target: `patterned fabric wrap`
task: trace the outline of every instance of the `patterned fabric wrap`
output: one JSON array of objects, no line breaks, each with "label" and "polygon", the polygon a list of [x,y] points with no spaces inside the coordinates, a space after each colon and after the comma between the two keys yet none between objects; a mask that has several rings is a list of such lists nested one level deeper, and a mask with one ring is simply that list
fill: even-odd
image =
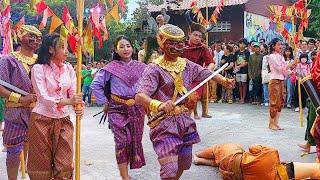
[{"label": "patterned fabric wrap", "polygon": [[3,98],[1,96],[0,98],[0,122],[3,122],[4,118],[4,103],[5,103]]},{"label": "patterned fabric wrap", "polygon": [[[118,103],[112,100],[110,100],[108,112],[108,119],[110,128],[114,134],[115,147],[117,163],[119,164],[126,163],[130,163],[130,168],[135,169],[140,168],[145,165],[145,161],[142,144],[142,140],[144,125],[145,112],[143,107],[138,105],[130,106]],[[128,98],[121,98],[124,99],[130,99]]]},{"label": "patterned fabric wrap", "polygon": [[[150,130],[150,138],[153,144],[154,149],[158,156],[158,160],[161,166],[160,173],[161,178],[175,178],[179,169],[189,169],[192,158],[192,145],[200,141],[200,139],[196,129],[196,125],[192,118],[186,112],[181,114],[167,117],[163,120],[154,128]],[[147,66],[142,77],[139,81],[137,87],[137,93],[143,93],[154,99],[164,102],[172,99],[174,88],[174,80],[170,74],[159,66],[152,63]],[[202,81],[213,73],[190,61],[187,61],[186,67],[182,74],[182,77],[184,85],[188,90],[191,90],[191,84],[196,81]],[[182,96],[178,95],[177,99]],[[184,100],[181,104],[185,104]]]},{"label": "patterned fabric wrap", "polygon": [[317,116],[315,122],[316,120],[315,124],[316,122],[315,127],[314,138],[316,143],[316,147],[317,157],[320,161],[320,116]]},{"label": "patterned fabric wrap", "polygon": [[72,179],[73,175],[73,136],[74,128],[69,116],[64,118],[56,119],[47,117],[36,113],[31,113],[30,124],[28,135],[29,141],[28,163],[27,165],[28,173],[31,179]]},{"label": "patterned fabric wrap", "polygon": [[[4,128],[3,137],[3,142],[7,147],[7,158],[6,162],[8,167],[15,167],[19,165],[19,155],[23,148],[23,144],[26,139],[26,136],[31,109],[27,108],[5,108],[4,112],[5,122],[6,124]],[[31,81],[29,75],[20,62],[12,56],[2,56],[0,60],[0,79],[27,92],[32,92],[32,86]]]},{"label": "patterned fabric wrap", "polygon": [[284,84],[283,80],[279,80],[273,79],[269,81],[269,106],[270,104],[269,109],[270,117],[273,118],[274,118],[279,111],[280,113],[284,103]]}]

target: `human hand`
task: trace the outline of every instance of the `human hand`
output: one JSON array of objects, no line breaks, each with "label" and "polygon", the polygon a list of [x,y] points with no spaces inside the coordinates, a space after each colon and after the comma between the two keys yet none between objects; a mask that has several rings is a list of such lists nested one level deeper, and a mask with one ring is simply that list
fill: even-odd
[{"label": "human hand", "polygon": [[104,108],[103,110],[106,115],[108,111],[108,104],[106,104],[105,103]]},{"label": "human hand", "polygon": [[22,105],[27,106],[31,104],[32,103],[37,101],[37,98],[35,94],[29,94],[25,96],[21,96],[19,100],[20,103],[22,103]]},{"label": "human hand", "polygon": [[82,104],[83,103],[82,98],[83,94],[82,96],[82,93],[78,93],[74,95],[70,100],[70,104],[73,105],[78,104]]},{"label": "human hand", "polygon": [[84,113],[84,110],[85,107],[84,104],[83,100],[81,104],[78,103],[78,104],[74,106],[74,108],[76,115],[81,117],[81,119]]},{"label": "human hand", "polygon": [[172,111],[173,111],[175,106],[173,101],[171,100],[169,100],[163,103],[159,106],[159,111],[165,111],[163,112],[168,113]]},{"label": "human hand", "polygon": [[227,78],[224,84],[224,86],[228,89],[233,89],[235,85],[235,79],[233,78],[231,79]]}]

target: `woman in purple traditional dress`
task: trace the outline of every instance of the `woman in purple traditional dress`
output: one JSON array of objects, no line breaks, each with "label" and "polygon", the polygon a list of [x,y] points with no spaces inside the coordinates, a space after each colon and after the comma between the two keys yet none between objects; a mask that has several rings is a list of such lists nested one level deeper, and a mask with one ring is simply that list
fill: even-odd
[{"label": "woman in purple traditional dress", "polygon": [[[150,136],[154,149],[158,156],[158,160],[161,166],[160,173],[161,179],[179,179],[183,172],[190,168],[192,159],[192,145],[200,141],[195,122],[193,121],[184,105],[186,102],[185,100],[175,106],[173,102],[190,90],[192,82],[201,82],[213,73],[209,70],[204,68],[186,59],[180,57],[184,48],[184,33],[179,27],[169,24],[160,27],[157,38],[160,48],[163,50],[164,54],[147,66],[138,84],[137,88],[136,103],[142,105],[149,111],[151,115],[163,110],[166,114],[154,121],[149,121],[150,131]],[[232,88],[234,84],[234,80],[228,79],[220,75],[217,75],[212,79],[228,88]]]},{"label": "woman in purple traditional dress", "polygon": [[114,134],[115,150],[118,167],[120,171],[120,174],[123,180],[129,179],[128,170],[128,166],[130,163],[130,168],[133,169],[140,168],[145,165],[145,161],[142,146],[142,139],[145,113],[143,107],[135,104],[134,98],[136,89],[136,83],[141,76],[146,65],[131,58],[133,50],[130,40],[124,36],[119,36],[116,40],[114,45],[115,49],[113,60],[98,72],[91,85],[92,90],[98,104],[105,104],[105,112],[108,116],[109,126]]}]

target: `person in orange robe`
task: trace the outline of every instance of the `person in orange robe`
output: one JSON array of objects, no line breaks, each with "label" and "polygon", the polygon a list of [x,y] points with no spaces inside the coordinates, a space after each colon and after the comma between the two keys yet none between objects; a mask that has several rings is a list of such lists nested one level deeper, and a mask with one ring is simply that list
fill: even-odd
[{"label": "person in orange robe", "polygon": [[307,178],[316,179],[320,179],[320,163],[305,163],[293,162],[285,164],[280,162],[279,152],[274,148],[261,145],[253,145],[249,147],[249,151],[244,151],[240,144],[217,144],[197,152],[194,156],[194,165],[206,165],[215,167],[219,167],[219,171],[223,180],[254,180],[258,179],[271,180],[303,179]]}]

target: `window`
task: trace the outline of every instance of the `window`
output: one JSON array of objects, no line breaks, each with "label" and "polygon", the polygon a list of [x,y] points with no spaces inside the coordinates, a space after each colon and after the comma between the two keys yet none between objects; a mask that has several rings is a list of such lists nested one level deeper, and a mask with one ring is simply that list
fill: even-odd
[{"label": "window", "polygon": [[148,34],[152,33],[152,29],[148,26],[150,25],[145,25],[143,28],[143,32]]},{"label": "window", "polygon": [[231,30],[231,23],[227,21],[221,21],[223,22],[218,22],[215,24],[214,25],[213,30],[212,28],[211,32],[230,32]]}]

